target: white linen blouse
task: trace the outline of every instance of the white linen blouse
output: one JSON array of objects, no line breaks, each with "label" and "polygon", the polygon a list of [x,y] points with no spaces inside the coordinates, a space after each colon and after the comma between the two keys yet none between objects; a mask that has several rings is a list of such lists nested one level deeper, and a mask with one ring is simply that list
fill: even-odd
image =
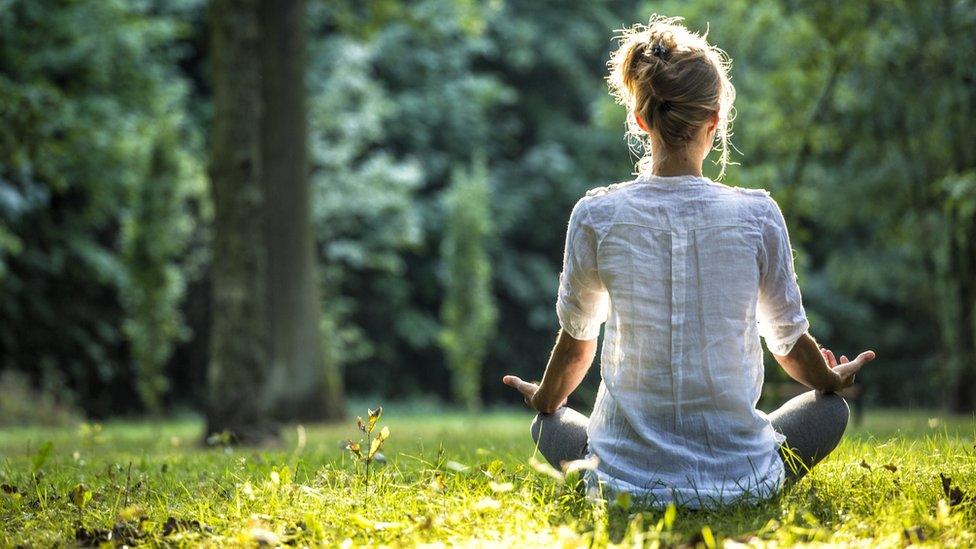
[{"label": "white linen blouse", "polygon": [[788,233],[781,210],[767,191],[732,187],[700,177],[640,175],[636,180],[591,190],[575,206],[570,217],[556,309],[561,328],[576,340],[597,339],[602,323],[607,322],[601,358],[601,382],[588,429],[588,453],[598,458],[598,468],[586,474],[591,487],[600,485],[640,497],[653,506],[672,502],[694,508],[772,495],[782,487],[785,469],[776,449],[785,438],[773,429],[765,413],[756,409],[763,381],[762,336],[771,352],[785,356],[809,326],[796,279]]}]

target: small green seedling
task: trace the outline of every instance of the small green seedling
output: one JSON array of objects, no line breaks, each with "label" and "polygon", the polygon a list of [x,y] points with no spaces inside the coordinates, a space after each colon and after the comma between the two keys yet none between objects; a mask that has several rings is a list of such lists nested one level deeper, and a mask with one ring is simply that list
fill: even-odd
[{"label": "small green seedling", "polygon": [[70,491],[69,496],[71,501],[77,509],[78,513],[78,520],[79,526],[82,522],[83,516],[83,512],[87,505],[92,499],[93,496],[91,491],[84,483],[79,483]]},{"label": "small green seedling", "polygon": [[381,448],[390,435],[390,430],[385,425],[375,437],[372,434],[382,414],[382,406],[375,410],[367,409],[368,413],[366,421],[357,416],[357,428],[366,435],[365,447],[361,438],[358,442],[351,440],[347,441],[346,447],[356,460],[364,464],[366,488],[367,492],[369,487],[370,465],[377,457]]}]

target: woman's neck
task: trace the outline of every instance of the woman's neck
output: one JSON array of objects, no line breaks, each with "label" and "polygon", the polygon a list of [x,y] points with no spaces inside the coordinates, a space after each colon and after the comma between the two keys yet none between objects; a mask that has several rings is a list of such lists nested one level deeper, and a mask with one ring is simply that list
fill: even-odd
[{"label": "woman's neck", "polygon": [[689,175],[690,176],[702,177],[702,159],[697,155],[691,156],[686,150],[672,152],[657,161],[658,155],[654,155],[655,159],[652,166],[652,174],[658,176],[665,177]]}]

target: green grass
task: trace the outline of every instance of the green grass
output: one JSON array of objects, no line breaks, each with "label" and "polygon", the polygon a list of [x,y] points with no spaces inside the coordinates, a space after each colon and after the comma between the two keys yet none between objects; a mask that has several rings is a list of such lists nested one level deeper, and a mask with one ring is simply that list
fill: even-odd
[{"label": "green grass", "polygon": [[[711,546],[769,546],[824,543],[868,547],[902,547],[915,541],[934,546],[967,547],[976,545],[976,503],[969,499],[976,494],[976,429],[972,417],[930,421],[936,413],[869,411],[862,425],[852,426],[840,448],[801,482],[759,506],[737,505],[709,512],[626,509],[616,502],[592,503],[529,465],[533,450],[528,434],[529,412],[504,410],[474,416],[446,411],[410,412],[390,405],[381,420],[393,433],[383,449],[389,461],[374,471],[369,480],[339,445],[341,440],[359,437],[354,424],[307,427],[302,445],[298,427],[289,428],[281,447],[260,450],[203,448],[196,445],[201,427],[199,421],[109,422],[101,430],[14,428],[0,431],[0,547],[73,543],[79,533],[95,542],[111,537],[118,542],[177,545],[235,545],[259,543],[308,545],[482,545],[512,547],[539,546]],[[940,472],[963,492],[962,504],[944,494]],[[49,456],[44,459],[46,441],[51,443]]]}]

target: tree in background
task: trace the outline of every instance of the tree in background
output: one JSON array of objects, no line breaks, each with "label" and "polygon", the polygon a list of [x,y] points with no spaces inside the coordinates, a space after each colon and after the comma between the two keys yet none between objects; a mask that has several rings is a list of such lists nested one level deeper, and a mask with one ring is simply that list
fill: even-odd
[{"label": "tree in background", "polygon": [[491,264],[487,249],[492,233],[490,198],[487,180],[487,169],[483,158],[478,158],[467,171],[455,169],[451,186],[444,196],[445,223],[441,257],[445,293],[441,314],[443,326],[440,341],[452,374],[452,388],[455,401],[474,411],[481,406],[481,380],[482,366],[495,333],[496,311],[491,286]]},{"label": "tree in background", "polygon": [[[444,293],[437,279],[446,227],[442,199],[455,167],[469,163],[472,150],[483,150],[492,185],[492,279],[500,321],[484,367],[485,377],[513,364],[537,371],[549,351],[556,324],[553,306],[565,221],[574,202],[589,188],[628,178],[632,166],[622,135],[624,112],[609,99],[603,77],[613,29],[657,12],[682,16],[730,53],[738,94],[735,144],[742,153],[724,181],[729,185],[768,188],[781,203],[791,227],[804,296],[816,336],[839,350],[872,345],[885,366],[859,375],[868,404],[972,407],[974,297],[972,196],[976,5],[971,1],[786,3],[779,0],[567,2],[555,11],[547,3],[437,0],[310,1],[309,120],[313,215],[321,290],[329,306],[321,318],[330,373],[341,363],[348,390],[394,397],[451,393],[451,378],[439,340]],[[76,394],[78,403],[95,416],[201,403],[210,328],[208,196],[199,194],[204,128],[212,113],[206,0],[111,1],[7,0],[0,12],[0,365],[29,373],[33,383]],[[487,400],[511,398],[502,385],[489,382],[480,393]],[[575,403],[584,406],[596,387],[589,378]],[[161,372],[172,388],[162,393]]]},{"label": "tree in background", "polygon": [[238,3],[215,0],[212,6],[214,93],[214,118],[212,168],[215,213],[213,342],[210,372],[211,402],[208,412],[207,434],[228,431],[235,441],[258,442],[276,432],[269,420],[328,419],[340,417],[344,410],[340,380],[323,359],[319,303],[313,251],[307,144],[305,9],[302,0],[256,0]]},{"label": "tree in background", "polygon": [[264,206],[266,225],[268,320],[271,368],[268,390],[272,414],[284,420],[315,420],[340,418],[345,414],[341,379],[336,368],[324,361],[322,345],[320,295],[316,273],[308,152],[307,68],[305,3],[301,0],[263,0],[262,5],[261,84],[261,176],[264,186]]},{"label": "tree in background", "polygon": [[235,442],[256,443],[278,436],[269,418],[270,405],[265,390],[270,373],[270,343],[267,295],[268,260],[266,238],[265,186],[262,177],[262,118],[264,114],[261,79],[262,35],[260,0],[213,0],[211,7],[214,112],[212,136],[211,175],[214,210],[213,263],[213,304],[212,347],[209,371],[210,401],[207,408],[206,434],[227,433]]}]

